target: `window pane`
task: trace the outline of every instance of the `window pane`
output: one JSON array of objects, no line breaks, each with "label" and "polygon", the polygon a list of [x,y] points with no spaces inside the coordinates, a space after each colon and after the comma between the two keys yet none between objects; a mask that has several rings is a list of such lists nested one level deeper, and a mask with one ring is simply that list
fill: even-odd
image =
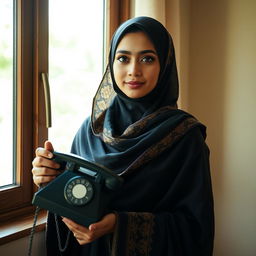
[{"label": "window pane", "polygon": [[103,58],[104,0],[87,1],[81,0],[72,1],[66,0],[49,1],[49,78],[51,89],[52,117],[52,123],[53,127],[49,129],[49,138],[53,143],[55,150],[69,152],[72,140],[77,130],[83,121],[91,112],[91,102],[102,76]]},{"label": "window pane", "polygon": [[14,183],[13,166],[14,157],[13,156],[13,137],[14,139],[13,120],[14,114],[13,101],[14,97],[13,96],[14,92],[13,88],[14,82],[13,76],[14,56],[14,48],[13,37],[14,33],[13,14],[14,7],[13,4],[13,0],[1,0],[0,3],[0,153],[1,157],[0,166],[0,186],[12,184]]}]

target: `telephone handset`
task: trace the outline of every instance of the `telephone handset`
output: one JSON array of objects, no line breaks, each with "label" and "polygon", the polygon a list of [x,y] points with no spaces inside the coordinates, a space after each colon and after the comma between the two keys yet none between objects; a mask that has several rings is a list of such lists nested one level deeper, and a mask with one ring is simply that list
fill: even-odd
[{"label": "telephone handset", "polygon": [[89,161],[79,156],[72,154],[66,154],[58,152],[53,152],[53,160],[57,162],[61,165],[61,169],[65,171],[58,176],[58,177],[35,193],[32,204],[64,217],[69,218],[82,225],[87,226],[99,220],[102,216],[108,212],[108,206],[114,193],[120,188],[123,182],[123,179],[105,167]]}]

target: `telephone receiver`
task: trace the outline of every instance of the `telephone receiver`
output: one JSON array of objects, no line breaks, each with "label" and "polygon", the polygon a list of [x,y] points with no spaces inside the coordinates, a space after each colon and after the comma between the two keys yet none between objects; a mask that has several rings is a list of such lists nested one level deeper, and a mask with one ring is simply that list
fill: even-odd
[{"label": "telephone receiver", "polygon": [[75,154],[68,154],[57,152],[53,152],[53,160],[60,164],[60,170],[64,171],[51,182],[35,193],[32,202],[32,204],[64,217],[70,218],[77,223],[86,226],[98,221],[102,218],[102,216],[110,211],[109,205],[114,195],[123,184],[123,179],[119,176],[104,166],[89,161]]}]

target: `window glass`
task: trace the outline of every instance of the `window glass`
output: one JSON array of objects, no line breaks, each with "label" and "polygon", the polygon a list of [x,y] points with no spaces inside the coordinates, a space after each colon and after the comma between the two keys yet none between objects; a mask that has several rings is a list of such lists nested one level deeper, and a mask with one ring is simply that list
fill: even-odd
[{"label": "window glass", "polygon": [[103,61],[104,15],[104,0],[87,1],[81,0],[72,1],[66,0],[49,1],[49,80],[51,91],[52,119],[52,128],[49,129],[49,138],[57,151],[69,152],[72,141],[75,134],[82,122],[91,112],[91,105],[93,97],[101,80],[102,75]]},{"label": "window glass", "polygon": [[15,117],[13,102],[14,102],[14,87],[15,83],[14,74],[14,43],[14,11],[13,0],[1,0],[0,3],[0,154],[1,158],[0,165],[0,186],[9,185],[15,183],[13,172],[14,168],[14,137],[15,139],[13,126]]}]

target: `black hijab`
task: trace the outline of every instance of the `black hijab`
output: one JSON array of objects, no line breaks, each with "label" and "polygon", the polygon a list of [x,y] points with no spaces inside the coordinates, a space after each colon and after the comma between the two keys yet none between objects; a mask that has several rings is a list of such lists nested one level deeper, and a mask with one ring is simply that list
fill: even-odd
[{"label": "black hijab", "polygon": [[[120,97],[127,99],[128,102],[138,102],[143,104],[150,103],[154,100],[157,95],[160,99],[154,103],[154,107],[150,110],[153,111],[166,104],[171,105],[175,105],[178,98],[178,79],[176,66],[175,55],[172,39],[170,35],[163,25],[156,20],[152,18],[148,17],[138,17],[127,21],[121,25],[114,35],[111,43],[111,47],[109,56],[109,60],[112,80],[114,81],[113,66],[113,64],[117,47],[123,37],[128,33],[132,31],[141,31],[145,33],[149,38],[153,44],[159,57],[160,67],[161,68],[158,83],[154,90],[147,95],[139,99],[132,99],[124,95],[118,88],[114,82],[114,88]],[[168,97],[160,97],[166,94],[166,92]],[[166,100],[163,103],[163,98]]]},{"label": "black hijab", "polygon": [[[110,209],[117,212],[118,216],[115,232],[112,240],[108,240],[108,236],[104,236],[90,244],[80,246],[73,237],[65,254],[58,253],[54,220],[49,214],[47,240],[48,255],[88,255],[92,256],[127,255],[148,255],[153,256],[168,255],[210,256],[212,251],[213,231],[212,196],[208,162],[208,149],[204,141],[205,135],[205,127],[189,114],[176,108],[176,104],[178,97],[178,80],[174,50],[171,38],[166,29],[157,21],[148,17],[139,17],[127,21],[121,25],[114,35],[111,44],[108,66],[93,102],[93,109],[91,118],[86,119],[75,136],[71,152],[107,167],[124,178],[124,184],[114,197]],[[123,94],[116,85],[113,74],[113,61],[118,44],[125,34],[135,30],[140,30],[146,33],[155,46],[160,62],[160,72],[157,85],[147,96],[137,99],[132,99]],[[61,233],[65,238],[67,229],[62,222]],[[112,247],[108,244],[113,241]]]},{"label": "black hijab", "polygon": [[[95,98],[93,109],[93,120],[95,120],[95,115],[103,112],[105,109],[99,110],[97,106],[99,97],[102,105],[102,100],[106,103],[106,108],[112,103],[109,109],[112,114],[114,114],[119,121],[115,132],[119,135],[131,124],[165,106],[176,106],[177,102],[179,89],[175,55],[172,39],[170,35],[163,25],[155,19],[148,17],[136,17],[125,22],[118,28],[113,37],[111,43],[109,57],[109,65],[103,79]],[[134,31],[141,31],[145,33],[154,45],[160,62],[160,72],[157,85],[150,93],[143,97],[134,99],[128,97],[119,89],[115,82],[113,70],[113,64],[117,47],[123,37],[128,33],[133,32]],[[102,90],[106,90],[106,82],[110,96],[106,99],[102,99]]]},{"label": "black hijab", "polygon": [[[92,116],[80,130],[74,143],[73,149],[79,147],[85,157],[91,160],[106,166],[117,173],[122,173],[129,169],[131,164],[145,152],[151,146],[157,143],[173,129],[183,120],[192,116],[182,111],[177,109],[178,89],[178,81],[175,54],[171,36],[162,24],[150,17],[136,17],[125,22],[119,27],[112,38],[109,57],[109,63],[98,90],[94,98]],[[160,64],[160,71],[158,81],[156,86],[150,93],[143,97],[134,99],[126,96],[118,87],[115,82],[113,71],[113,64],[115,56],[115,52],[120,41],[126,33],[136,30],[145,32],[151,41],[152,41],[158,55]]]}]

